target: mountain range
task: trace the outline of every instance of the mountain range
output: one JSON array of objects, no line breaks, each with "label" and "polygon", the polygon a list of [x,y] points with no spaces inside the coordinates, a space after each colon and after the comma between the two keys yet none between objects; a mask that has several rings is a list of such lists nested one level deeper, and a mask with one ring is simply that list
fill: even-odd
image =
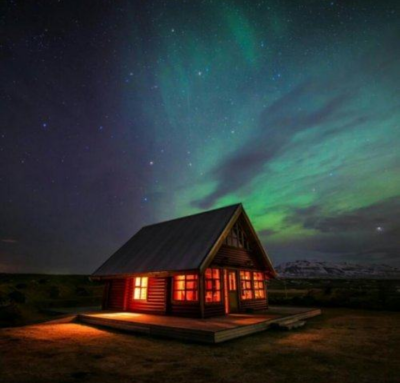
[{"label": "mountain range", "polygon": [[389,279],[400,279],[400,269],[386,265],[380,264],[357,264],[344,262],[338,263],[321,261],[297,260],[296,261],[288,262],[280,264],[275,268],[280,277],[291,278],[366,278]]}]

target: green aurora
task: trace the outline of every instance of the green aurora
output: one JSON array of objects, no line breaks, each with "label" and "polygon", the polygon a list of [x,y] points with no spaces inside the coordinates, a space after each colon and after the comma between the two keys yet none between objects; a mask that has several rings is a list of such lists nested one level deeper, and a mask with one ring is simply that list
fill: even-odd
[{"label": "green aurora", "polygon": [[289,2],[206,2],[159,9],[160,18],[151,22],[153,48],[145,59],[155,63],[152,74],[153,87],[161,98],[146,104],[147,118],[152,121],[156,142],[151,155],[153,184],[149,186],[147,197],[155,206],[157,221],[242,201],[268,249],[273,248],[272,257],[316,256],[335,254],[350,257],[360,254],[359,261],[393,261],[398,247],[399,223],[392,209],[399,207],[400,185],[400,117],[399,98],[400,70],[399,29],[395,27],[395,6],[372,13],[358,2],[348,9],[331,2],[310,2],[307,7]]}]

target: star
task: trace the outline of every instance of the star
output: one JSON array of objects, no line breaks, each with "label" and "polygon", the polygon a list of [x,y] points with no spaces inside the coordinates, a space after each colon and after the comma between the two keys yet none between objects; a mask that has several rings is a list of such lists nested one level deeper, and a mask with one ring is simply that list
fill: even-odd
[{"label": "star", "polygon": [[151,166],[155,165],[154,164],[154,161],[150,161],[149,164]]}]

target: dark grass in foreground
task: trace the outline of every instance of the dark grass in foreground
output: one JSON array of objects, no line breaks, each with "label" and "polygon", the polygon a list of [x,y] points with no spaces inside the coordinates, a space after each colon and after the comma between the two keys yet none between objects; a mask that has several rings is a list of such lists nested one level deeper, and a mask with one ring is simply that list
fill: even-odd
[{"label": "dark grass in foreground", "polygon": [[291,332],[268,331],[220,345],[201,345],[115,332],[76,324],[37,325],[19,328],[0,329],[0,381],[9,383],[36,382],[119,382],[233,382],[300,382],[304,383],[321,382],[399,382],[400,366],[398,359],[400,352],[400,313],[379,311],[373,311],[327,308],[321,317],[311,319],[303,329]]},{"label": "dark grass in foreground", "polygon": [[52,275],[30,274],[0,274],[0,327],[18,326],[52,319],[51,310],[61,307],[77,307],[100,306],[103,292],[103,284],[91,281],[88,276],[78,275]]}]

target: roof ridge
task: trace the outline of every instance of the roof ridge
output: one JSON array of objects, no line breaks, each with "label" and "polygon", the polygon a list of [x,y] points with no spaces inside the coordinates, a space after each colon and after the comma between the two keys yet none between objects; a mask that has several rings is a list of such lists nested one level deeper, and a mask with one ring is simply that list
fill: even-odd
[{"label": "roof ridge", "polygon": [[242,206],[242,203],[238,203],[230,205],[229,205],[218,208],[200,212],[198,213],[188,215],[171,219],[143,226],[142,226],[140,230],[149,227],[167,223],[170,222],[188,218],[196,216],[210,213],[225,209],[231,208],[235,206],[237,207]]}]

